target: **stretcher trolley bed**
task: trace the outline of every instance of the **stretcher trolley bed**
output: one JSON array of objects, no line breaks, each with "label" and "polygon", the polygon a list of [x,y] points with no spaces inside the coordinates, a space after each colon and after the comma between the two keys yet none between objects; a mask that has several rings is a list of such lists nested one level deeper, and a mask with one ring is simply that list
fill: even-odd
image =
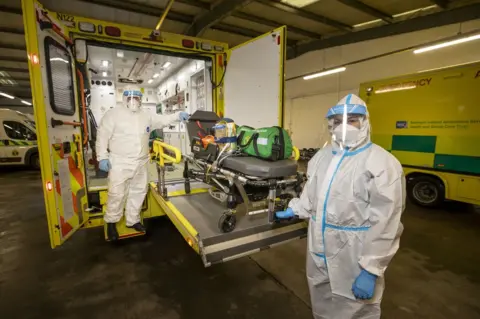
[{"label": "stretcher trolley bed", "polygon": [[[158,182],[150,184],[149,203],[151,207],[158,205],[161,211],[165,212],[190,246],[200,255],[205,266],[211,265],[247,255],[290,241],[305,237],[307,232],[306,222],[299,220],[281,222],[274,220],[274,211],[285,208],[288,200],[301,190],[304,175],[297,173],[297,165],[295,160],[268,162],[251,157],[239,158],[233,157],[225,158],[220,167],[212,168],[213,162],[199,158],[192,154],[183,155],[183,158],[166,155],[169,146],[155,140],[153,158],[157,162]],[[165,165],[166,161],[184,164],[184,179],[165,180]]]}]

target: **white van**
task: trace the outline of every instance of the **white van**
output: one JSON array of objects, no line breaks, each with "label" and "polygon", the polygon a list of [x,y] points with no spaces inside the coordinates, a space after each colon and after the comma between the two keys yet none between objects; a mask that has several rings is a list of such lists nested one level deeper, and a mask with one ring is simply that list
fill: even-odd
[{"label": "white van", "polygon": [[9,109],[0,109],[0,166],[11,165],[27,165],[34,169],[40,169],[40,165],[38,151],[35,124],[33,117],[18,111],[16,111]]}]

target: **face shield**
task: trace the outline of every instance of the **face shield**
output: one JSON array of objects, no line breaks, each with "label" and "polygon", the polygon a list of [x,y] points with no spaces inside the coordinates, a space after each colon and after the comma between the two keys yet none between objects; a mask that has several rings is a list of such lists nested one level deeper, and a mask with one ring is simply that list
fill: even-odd
[{"label": "face shield", "polygon": [[[329,131],[332,141],[337,144],[341,149],[354,147],[362,143],[366,139],[369,134],[368,129],[367,117],[368,115],[366,107],[363,101],[359,98],[353,95],[349,95],[329,110],[326,117]],[[360,101],[351,101],[353,96]]]},{"label": "face shield", "polygon": [[133,112],[137,112],[140,108],[141,106],[142,94],[140,91],[136,90],[125,90],[123,96],[123,102],[124,106],[131,110]]}]

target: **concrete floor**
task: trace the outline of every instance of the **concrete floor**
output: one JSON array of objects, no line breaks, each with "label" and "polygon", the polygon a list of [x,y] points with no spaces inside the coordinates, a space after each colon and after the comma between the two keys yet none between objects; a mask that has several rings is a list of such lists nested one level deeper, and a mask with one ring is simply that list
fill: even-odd
[{"label": "concrete floor", "polygon": [[[61,247],[54,250],[50,249],[39,173],[22,170],[0,170],[0,318],[150,318],[311,318],[304,268],[305,241],[298,241],[254,255],[205,269],[199,258],[188,246],[167,219],[158,219],[149,223],[149,235],[112,245],[103,241],[103,233],[101,229],[82,230]],[[382,305],[384,318],[463,318],[480,318],[480,214],[467,205],[452,204],[441,210],[424,210],[409,204],[403,218],[405,229],[400,249],[387,272],[387,288]]]}]

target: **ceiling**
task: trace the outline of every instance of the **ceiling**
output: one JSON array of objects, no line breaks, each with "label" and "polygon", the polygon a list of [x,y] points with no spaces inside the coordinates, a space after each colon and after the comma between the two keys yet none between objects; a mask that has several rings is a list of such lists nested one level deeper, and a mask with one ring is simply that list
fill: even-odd
[{"label": "ceiling", "polygon": [[[233,46],[257,36],[279,26],[286,25],[288,32],[288,46],[287,57],[291,59],[312,51],[421,30],[443,25],[463,22],[480,18],[480,0],[288,0],[176,0],[173,5],[162,27],[165,31],[196,36],[228,43]],[[0,81],[0,91],[25,99],[31,98],[20,0],[2,0],[0,6],[0,76],[15,82],[13,86],[7,81]],[[153,29],[169,0],[42,0],[45,6],[53,11]],[[0,106],[13,101],[4,98],[0,98]],[[128,60],[123,68],[129,68]]]},{"label": "ceiling", "polygon": [[90,72],[90,77],[92,81],[103,80],[115,82],[118,78],[127,78],[143,81],[142,87],[156,87],[172,74],[186,63],[189,59],[171,56],[152,54],[126,50],[118,50],[110,48],[92,46],[88,46],[88,68],[94,70]]}]

